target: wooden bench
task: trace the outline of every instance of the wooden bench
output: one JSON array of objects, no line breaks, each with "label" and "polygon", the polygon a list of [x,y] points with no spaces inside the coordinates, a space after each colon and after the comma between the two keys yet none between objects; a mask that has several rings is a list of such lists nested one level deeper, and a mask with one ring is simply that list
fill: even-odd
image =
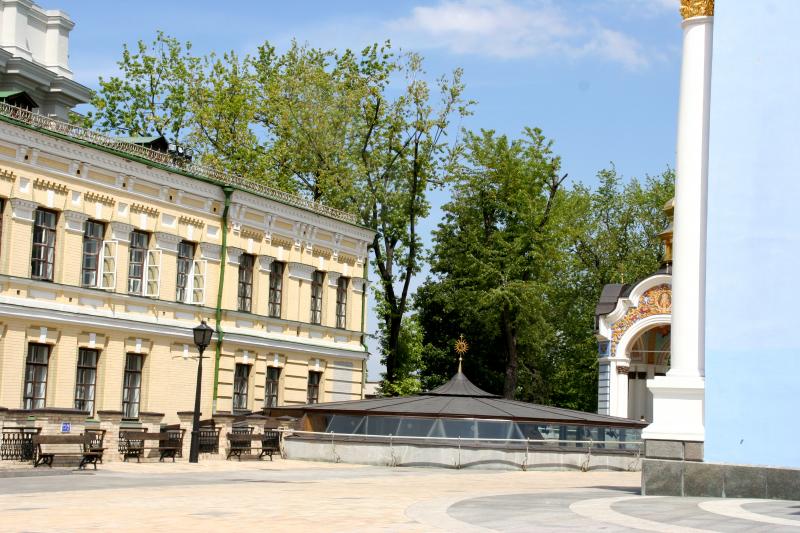
[{"label": "wooden bench", "polygon": [[215,454],[219,453],[219,436],[220,438],[221,427],[216,426],[214,419],[200,420],[199,447],[199,453],[210,453]]},{"label": "wooden bench", "polygon": [[34,468],[44,464],[52,468],[53,462],[56,456],[65,456],[80,457],[79,469],[85,469],[86,464],[93,464],[95,471],[98,461],[102,462],[104,448],[97,447],[92,434],[82,434],[80,435],[33,435],[33,443],[36,448],[36,457],[34,463]]},{"label": "wooden bench", "polygon": [[[182,452],[183,440],[183,430],[177,431],[168,431],[156,433],[150,433],[146,431],[120,431],[120,438],[119,451],[125,462],[130,457],[136,457],[139,463],[142,456],[147,449],[156,449],[159,453],[159,461],[162,462],[165,458],[170,457],[175,463],[175,456]],[[147,441],[157,441],[157,446],[146,446]]]},{"label": "wooden bench", "polygon": [[265,430],[263,434],[255,434],[250,431],[234,431],[226,435],[229,442],[228,459],[232,456],[237,456],[240,461],[242,454],[250,454],[252,450],[260,449],[258,460],[267,454],[272,462],[274,453],[280,451],[280,442],[279,433],[276,431]]}]

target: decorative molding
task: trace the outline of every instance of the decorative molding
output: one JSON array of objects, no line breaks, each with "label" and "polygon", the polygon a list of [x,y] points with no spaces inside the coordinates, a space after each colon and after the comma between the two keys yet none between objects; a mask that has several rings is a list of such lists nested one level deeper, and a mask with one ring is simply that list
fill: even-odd
[{"label": "decorative molding", "polygon": [[271,244],[277,247],[281,247],[289,250],[293,245],[293,240],[287,237],[280,235],[271,235]]},{"label": "decorative molding", "polygon": [[32,222],[34,221],[34,211],[39,207],[37,203],[27,200],[19,198],[12,198],[10,201],[12,209],[12,218],[16,220]]},{"label": "decorative molding", "polygon": [[178,249],[178,245],[182,240],[180,236],[173,234],[162,232],[154,232],[155,244],[158,249],[174,253],[177,253]]},{"label": "decorative molding", "polygon": [[265,272],[270,273],[271,271],[271,265],[275,259],[275,258],[271,256],[262,255],[258,257],[259,269],[261,272]]},{"label": "decorative molding", "polygon": [[[69,326],[78,326],[85,330],[89,329],[103,331],[111,330],[123,332],[134,337],[133,350],[136,338],[144,340],[149,336],[167,337],[174,340],[185,339],[187,343],[192,343],[192,330],[185,323],[176,321],[172,324],[157,322],[147,315],[126,315],[108,316],[107,312],[99,310],[84,310],[89,312],[77,312],[77,306],[59,304],[55,302],[34,302],[29,299],[11,298],[0,295],[0,317],[10,317],[26,320],[30,323],[56,323],[58,328]],[[226,331],[226,340],[236,344],[253,346],[256,350],[265,350],[279,352],[300,352],[306,354],[364,360],[368,354],[361,345],[337,346],[333,343],[308,338],[277,336],[266,333]],[[35,333],[37,340],[41,334],[38,327]]]},{"label": "decorative molding", "polygon": [[134,203],[130,205],[130,210],[133,214],[133,212],[145,213],[150,215],[157,216],[160,211],[155,207],[138,203]]},{"label": "decorative molding", "polygon": [[[647,290],[642,294],[636,307],[632,307],[618,320],[611,326],[612,334],[611,339],[615,346],[630,327],[637,322],[645,318],[655,315],[667,315],[671,314],[671,286],[667,284],[661,284]],[[612,346],[612,353],[616,352]]]},{"label": "decorative molding", "polygon": [[276,217],[289,221],[316,227],[331,233],[340,233],[353,239],[371,241],[375,234],[370,230],[357,225],[345,222],[299,208],[288,205],[253,194],[236,190],[233,195],[232,204],[240,204],[265,215],[265,228],[269,234]]},{"label": "decorative molding", "polygon": [[199,246],[201,254],[202,259],[211,261],[216,262],[220,261],[221,250],[221,246],[216,244],[202,242]]},{"label": "decorative molding", "polygon": [[256,242],[261,242],[264,238],[264,232],[244,226],[243,226],[241,230],[241,237],[246,239],[249,238],[253,239]]},{"label": "decorative molding", "polygon": [[114,221],[116,222],[111,222],[111,231],[112,239],[117,241],[124,242],[130,242],[130,234],[133,230],[133,226],[130,224]]},{"label": "decorative molding", "polygon": [[314,245],[312,249],[312,254],[315,256],[320,256],[326,259],[330,259],[334,253],[328,248],[316,245]]},{"label": "decorative molding", "polygon": [[337,287],[338,285],[338,281],[341,276],[341,273],[337,272],[328,272],[327,275],[329,286],[333,287]]},{"label": "decorative molding", "polygon": [[101,194],[93,191],[89,191],[84,194],[85,201],[91,201],[107,205],[112,206],[117,202],[113,197],[106,195]]},{"label": "decorative molding", "polygon": [[233,247],[227,247],[227,263],[233,265],[239,265],[241,256],[244,252],[244,250],[239,248]]},{"label": "decorative molding", "polygon": [[179,223],[181,223],[194,226],[198,228],[203,228],[206,224],[200,219],[184,215],[180,215],[178,219]]},{"label": "decorative molding", "polygon": [[63,212],[65,220],[65,230],[71,232],[81,234],[84,232],[84,223],[89,217],[86,213],[68,210]]},{"label": "decorative molding", "polygon": [[689,18],[703,16],[714,16],[714,0],[681,0],[680,7],[680,12],[681,16],[684,20]]},{"label": "decorative molding", "polygon": [[16,177],[13,171],[5,169],[0,169],[0,179],[8,180],[13,182],[14,181]]},{"label": "decorative molding", "polygon": [[44,179],[40,178],[35,178],[33,183],[35,188],[48,190],[52,190],[57,193],[63,194],[67,193],[69,189],[67,185]]},{"label": "decorative molding", "polygon": [[[106,152],[99,148],[89,147],[67,139],[63,139],[18,125],[2,123],[0,127],[0,139],[17,146],[20,162],[28,152],[40,149],[42,156],[55,157],[70,161],[79,161],[86,168],[96,169],[102,173],[117,176],[116,184],[106,184],[90,177],[82,171],[80,176],[70,176],[71,179],[86,184],[88,188],[110,193],[112,197],[116,197],[115,189],[140,199],[140,203],[154,202],[166,206],[167,202],[160,197],[162,187],[168,187],[204,198],[210,210],[213,201],[220,202],[224,198],[220,186],[175,173],[118,155]],[[290,222],[299,221],[331,233],[337,233],[351,240],[372,240],[374,234],[371,230],[318,213],[238,189],[234,193],[234,201],[250,208],[249,215],[256,214],[264,217],[264,239],[269,238],[273,224],[279,218]],[[148,180],[159,193],[153,195],[131,190],[133,183],[138,180]],[[68,176],[67,172],[47,168],[47,173],[56,176]],[[0,160],[15,160],[11,157],[0,155]],[[30,159],[23,163],[35,167]],[[253,221],[248,221],[248,225],[253,226]]]},{"label": "decorative molding", "polygon": [[289,277],[293,279],[298,279],[298,280],[311,282],[313,279],[313,274],[316,270],[315,266],[292,262],[288,264]]},{"label": "decorative molding", "polygon": [[353,277],[355,278],[351,278],[354,293],[363,293],[369,286],[369,281],[366,279],[358,277]]},{"label": "decorative molding", "polygon": [[356,265],[357,260],[356,256],[350,254],[344,253],[340,253],[338,257],[338,261],[343,264],[346,264],[352,267]]}]

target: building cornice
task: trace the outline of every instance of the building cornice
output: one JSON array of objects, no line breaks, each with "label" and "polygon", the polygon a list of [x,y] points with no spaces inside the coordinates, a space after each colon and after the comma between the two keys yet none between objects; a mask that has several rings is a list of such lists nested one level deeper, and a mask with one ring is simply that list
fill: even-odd
[{"label": "building cornice", "polygon": [[[20,304],[32,301],[0,296],[0,317],[19,318],[35,321],[54,322],[59,324],[80,325],[87,328],[100,329],[111,329],[119,331],[134,333],[139,337],[143,338],[149,335],[160,336],[167,336],[171,338],[192,341],[192,329],[185,324],[156,323],[150,316],[138,321],[130,316],[121,317],[51,308],[43,305],[33,306]],[[229,328],[226,332],[226,341],[239,344],[250,345],[262,350],[273,350],[303,352],[362,360],[367,358],[367,353],[362,346],[335,346],[331,343],[302,337],[288,339],[269,334],[241,333]]]},{"label": "building cornice", "polygon": [[127,160],[142,160],[146,166],[157,167],[167,173],[183,176],[221,187],[228,186],[244,191],[247,197],[260,198],[276,205],[269,210],[276,211],[282,206],[309,212],[334,221],[338,219],[355,228],[359,228],[354,215],[278,190],[240,176],[225,174],[211,168],[194,163],[181,162],[180,169],[172,156],[130,143],[123,142],[101,133],[43,117],[5,104],[0,104],[0,115],[3,121],[19,123],[22,127],[39,131],[50,136],[59,137],[84,146],[90,146],[98,150],[116,155]]},{"label": "building cornice", "polygon": [[[123,191],[128,195],[146,198],[148,202],[174,206],[176,202],[170,202],[165,198],[135,192],[131,186],[122,187],[130,177],[149,181],[154,188],[173,188],[185,194],[187,198],[196,197],[221,201],[225,198],[221,188],[224,184],[216,184],[144,164],[115,154],[110,154],[104,149],[79,140],[70,140],[51,132],[40,132],[25,125],[13,124],[0,113],[0,139],[13,144],[37,150],[70,161],[82,161],[99,170],[118,176],[116,185],[102,183],[66,172],[19,159],[7,158],[17,164],[23,163],[40,168],[45,172],[59,174],[84,183],[107,188],[112,196],[118,191]],[[271,236],[272,223],[276,214],[291,223],[304,223],[335,234],[344,235],[360,244],[356,249],[347,248],[360,257],[375,234],[371,230],[293,206],[285,204],[245,191],[237,190],[233,196],[233,205],[254,209],[263,213],[265,220],[263,225],[249,221],[241,221],[247,226]],[[320,242],[313,242],[327,247],[331,244]],[[209,213],[211,205],[207,202]]]}]

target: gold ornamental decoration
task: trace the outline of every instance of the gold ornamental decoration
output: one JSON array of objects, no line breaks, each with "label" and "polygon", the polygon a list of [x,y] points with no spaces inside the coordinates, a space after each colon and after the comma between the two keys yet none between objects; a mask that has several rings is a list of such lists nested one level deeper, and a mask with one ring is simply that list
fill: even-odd
[{"label": "gold ornamental decoration", "polygon": [[685,19],[702,16],[714,16],[714,0],[681,0],[680,9],[681,18]]},{"label": "gold ornamental decoration", "polygon": [[462,363],[463,355],[466,354],[469,348],[469,344],[467,342],[464,337],[462,333],[459,338],[455,343],[455,350],[459,357],[459,362],[458,373],[462,373]]},{"label": "gold ornamental decoration", "polygon": [[466,340],[464,338],[462,333],[459,338],[455,343],[455,350],[461,357],[469,350],[469,346]]},{"label": "gold ornamental decoration", "polygon": [[666,284],[662,284],[649,289],[641,296],[637,307],[632,307],[616,322],[612,326],[612,341],[615,347],[627,330],[637,322],[645,318],[655,315],[668,315],[672,313],[671,304],[671,285]]}]

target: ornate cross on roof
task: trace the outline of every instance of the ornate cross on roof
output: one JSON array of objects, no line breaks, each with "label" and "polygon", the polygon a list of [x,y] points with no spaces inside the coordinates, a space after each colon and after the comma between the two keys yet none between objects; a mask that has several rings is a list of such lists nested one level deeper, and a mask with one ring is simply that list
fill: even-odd
[{"label": "ornate cross on roof", "polygon": [[459,338],[455,343],[455,351],[458,353],[459,357],[458,373],[462,373],[462,363],[463,355],[467,352],[469,348],[469,344],[467,342],[464,337],[462,333]]}]

